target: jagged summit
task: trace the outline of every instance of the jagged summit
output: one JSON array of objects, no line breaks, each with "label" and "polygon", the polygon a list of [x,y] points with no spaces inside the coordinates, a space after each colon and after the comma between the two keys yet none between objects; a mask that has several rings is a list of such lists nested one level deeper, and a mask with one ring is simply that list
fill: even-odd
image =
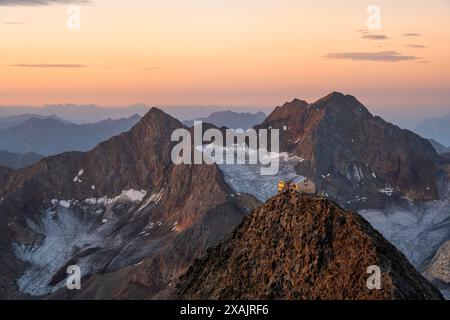
[{"label": "jagged summit", "polygon": [[158,108],[154,107],[148,111],[136,125],[132,130],[138,130],[135,128],[140,128],[147,127],[159,131],[154,133],[153,135],[157,133],[163,133],[179,128],[184,128],[184,125],[178,120]]},{"label": "jagged summit", "polygon": [[283,106],[299,106],[308,105],[310,104],[306,101],[301,99],[295,98],[291,101],[290,102],[286,102]]},{"label": "jagged summit", "polygon": [[142,120],[147,121],[150,119],[151,119],[159,117],[163,118],[177,121],[176,119],[166,113],[162,110],[156,107],[152,107],[142,118]]},{"label": "jagged summit", "polygon": [[317,102],[325,101],[328,102],[340,100],[342,100],[349,97],[353,97],[352,96],[343,94],[343,93],[336,91],[334,91],[330,93],[316,101]]},{"label": "jagged summit", "polygon": [[286,119],[293,116],[298,117],[302,115],[305,111],[309,103],[303,100],[295,99],[293,101],[284,103],[282,106],[277,106],[267,118],[263,121],[261,125],[255,127],[260,127],[266,124]]},{"label": "jagged summit", "polygon": [[293,154],[303,159],[296,168],[298,174],[309,177],[319,188],[341,204],[355,208],[383,207],[388,201],[401,202],[403,198],[412,201],[426,201],[438,199],[446,188],[442,182],[444,174],[438,163],[439,157],[430,142],[407,130],[402,129],[371,114],[368,109],[354,97],[337,92],[334,92],[311,104],[304,102],[291,102],[275,109],[257,129],[280,129],[280,150]]},{"label": "jagged summit", "polygon": [[[341,117],[343,116],[345,112],[352,112],[354,116],[367,118],[372,116],[368,109],[352,95],[345,95],[342,93],[335,91],[322,98],[315,102],[310,105],[310,108],[314,109],[315,108],[319,110],[323,108],[330,112],[338,112]],[[350,116],[349,114],[345,114],[346,116]]]},{"label": "jagged summit", "polygon": [[[324,198],[299,194],[295,191],[287,191],[276,196],[252,212],[230,236],[208,251],[206,256],[196,261],[186,274],[182,276],[176,290],[176,297],[183,299],[374,299],[443,299],[439,291],[417,272],[402,254],[369,225],[362,217],[351,211],[346,211]],[[378,266],[381,270],[381,290],[367,288],[367,280],[370,275],[366,272],[370,266]]]}]

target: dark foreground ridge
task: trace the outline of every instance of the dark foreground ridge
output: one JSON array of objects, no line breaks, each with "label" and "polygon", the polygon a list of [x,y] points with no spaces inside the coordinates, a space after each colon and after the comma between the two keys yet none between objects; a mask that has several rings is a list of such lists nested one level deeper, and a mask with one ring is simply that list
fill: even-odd
[{"label": "dark foreground ridge", "polygon": [[[389,300],[396,299],[444,299],[439,291],[413,268],[406,258],[365,220],[358,214],[344,209],[324,198],[299,194],[294,191],[287,191],[272,198],[263,205],[253,211],[229,237],[210,249],[204,257],[195,261],[186,274],[180,278],[175,297],[179,299],[357,299]],[[367,268],[374,265],[381,267],[381,290],[367,288],[367,280],[371,275],[367,273]]]}]

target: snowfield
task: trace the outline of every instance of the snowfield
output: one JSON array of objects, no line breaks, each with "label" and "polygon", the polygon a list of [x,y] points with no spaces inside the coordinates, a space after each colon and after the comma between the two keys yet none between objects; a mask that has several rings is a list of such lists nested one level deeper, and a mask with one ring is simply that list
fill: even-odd
[{"label": "snowfield", "polygon": [[[15,245],[15,250],[17,257],[29,264],[24,274],[18,279],[19,291],[35,296],[39,296],[48,294],[62,285],[56,287],[48,286],[53,276],[73,255],[79,248],[83,248],[98,244],[102,239],[93,227],[95,224],[93,220],[86,223],[80,223],[81,218],[67,206],[58,206],[58,210],[48,210],[43,213],[42,218],[42,223],[38,225],[28,220],[29,227],[45,236],[39,244],[35,246],[23,246]],[[82,267],[82,275],[89,273],[89,266],[87,265]]]},{"label": "snowfield", "polygon": [[410,261],[417,269],[422,270],[425,263],[433,257],[437,250],[445,241],[450,239],[450,202],[448,198],[444,200],[429,202],[424,204],[412,205],[408,208],[403,208],[395,207],[382,210],[364,210],[359,213],[365,218],[392,243],[407,256]]},{"label": "snowfield", "polygon": [[284,153],[282,154],[278,154],[280,161],[278,174],[274,175],[264,176],[260,174],[260,169],[261,165],[240,165],[224,164],[219,166],[223,173],[226,181],[236,192],[247,193],[253,195],[259,200],[263,202],[267,201],[268,199],[277,194],[277,184],[279,180],[293,180],[302,177],[295,173],[294,166],[304,160],[297,157],[290,157]]},{"label": "snowfield", "polygon": [[[147,193],[143,190],[138,191],[132,189],[123,191],[120,195],[110,198],[106,197],[86,199],[82,201],[52,199],[50,208],[42,212],[41,219],[37,222],[31,219],[27,221],[28,227],[42,237],[31,246],[14,244],[15,253],[18,258],[27,263],[27,267],[24,273],[18,280],[18,285],[21,292],[34,296],[43,296],[55,291],[65,285],[65,279],[60,279],[54,275],[65,275],[68,264],[75,264],[80,267],[83,276],[109,268],[114,269],[130,264],[138,263],[156,248],[159,240],[151,236],[151,231],[162,226],[161,222],[151,223],[152,228],[146,228],[145,224],[136,232],[136,222],[143,216],[133,216],[134,221],[127,213],[139,208],[142,212],[145,207],[151,209],[160,199],[163,194],[162,190],[146,197]],[[116,231],[122,228],[122,232]]]}]

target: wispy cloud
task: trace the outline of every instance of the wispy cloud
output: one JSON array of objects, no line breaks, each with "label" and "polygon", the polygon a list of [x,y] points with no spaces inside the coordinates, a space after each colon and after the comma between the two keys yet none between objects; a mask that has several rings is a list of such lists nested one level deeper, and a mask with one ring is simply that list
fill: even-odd
[{"label": "wispy cloud", "polygon": [[334,60],[341,60],[362,61],[385,62],[395,62],[416,60],[419,59],[415,56],[405,55],[401,53],[394,51],[381,51],[379,52],[351,52],[335,53],[331,53],[325,56],[326,58]]},{"label": "wispy cloud", "polygon": [[79,64],[12,64],[14,65],[9,65],[10,67],[27,68],[87,68],[90,66]]},{"label": "wispy cloud", "polygon": [[92,1],[88,0],[0,0],[0,6],[39,6],[55,4],[64,4],[75,3],[82,4],[89,3]]},{"label": "wispy cloud", "polygon": [[408,37],[419,37],[423,35],[419,33],[418,33],[404,33],[403,36]]},{"label": "wispy cloud", "polygon": [[378,35],[370,34],[366,34],[362,36],[362,38],[370,40],[385,40],[389,39],[389,37],[385,35]]},{"label": "wispy cloud", "polygon": [[426,48],[426,46],[417,44],[407,44],[404,46],[411,48],[417,49],[421,49]]},{"label": "wispy cloud", "polygon": [[17,21],[5,21],[1,22],[2,24],[11,25],[22,25],[26,24],[25,22]]},{"label": "wispy cloud", "polygon": [[157,70],[160,68],[156,67],[150,66],[152,67],[145,67],[140,69],[143,71],[150,71]]}]

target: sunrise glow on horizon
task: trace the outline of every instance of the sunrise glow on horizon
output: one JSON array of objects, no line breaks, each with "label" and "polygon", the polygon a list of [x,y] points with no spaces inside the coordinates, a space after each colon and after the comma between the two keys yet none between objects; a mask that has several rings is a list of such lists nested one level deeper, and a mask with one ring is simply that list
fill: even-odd
[{"label": "sunrise glow on horizon", "polygon": [[[48,5],[29,5],[35,1],[0,0],[0,105],[39,105],[55,103],[92,103],[100,105],[123,106],[140,102],[152,105],[198,105],[273,106],[296,97],[312,101],[332,91],[340,91],[351,94],[374,106],[450,106],[450,0],[427,1],[322,1],[262,0],[235,1],[189,0],[145,1],[141,0],[125,1],[93,0],[81,6],[81,30],[67,29],[67,5],[48,0]],[[374,3],[381,8],[381,30],[367,30],[367,8]]]}]

